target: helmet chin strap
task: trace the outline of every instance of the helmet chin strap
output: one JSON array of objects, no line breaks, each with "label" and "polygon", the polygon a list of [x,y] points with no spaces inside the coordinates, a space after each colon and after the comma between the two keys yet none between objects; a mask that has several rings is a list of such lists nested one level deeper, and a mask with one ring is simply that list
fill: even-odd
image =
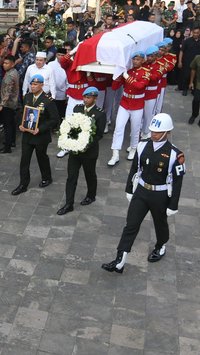
[{"label": "helmet chin strap", "polygon": [[160,139],[158,140],[159,142],[163,140],[163,139],[167,133],[167,132],[168,131],[164,132]]}]

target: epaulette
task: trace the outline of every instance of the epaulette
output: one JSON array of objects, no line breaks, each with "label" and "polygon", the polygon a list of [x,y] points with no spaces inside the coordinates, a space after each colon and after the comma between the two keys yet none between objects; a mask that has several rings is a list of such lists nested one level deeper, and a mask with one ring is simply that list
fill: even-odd
[{"label": "epaulette", "polygon": [[51,101],[55,100],[52,98],[53,97],[47,94],[45,94],[45,97],[49,99]]},{"label": "epaulette", "polygon": [[96,108],[101,112],[103,112],[103,109],[99,107]]}]

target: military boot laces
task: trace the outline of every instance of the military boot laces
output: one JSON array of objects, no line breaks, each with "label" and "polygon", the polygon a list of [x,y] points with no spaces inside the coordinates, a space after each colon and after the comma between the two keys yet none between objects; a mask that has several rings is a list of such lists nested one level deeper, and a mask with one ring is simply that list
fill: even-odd
[{"label": "military boot laces", "polygon": [[112,272],[114,271],[118,273],[123,273],[125,261],[127,254],[127,252],[119,251],[118,250],[116,259],[110,262],[111,263],[106,263],[102,264],[102,268],[107,271]]}]

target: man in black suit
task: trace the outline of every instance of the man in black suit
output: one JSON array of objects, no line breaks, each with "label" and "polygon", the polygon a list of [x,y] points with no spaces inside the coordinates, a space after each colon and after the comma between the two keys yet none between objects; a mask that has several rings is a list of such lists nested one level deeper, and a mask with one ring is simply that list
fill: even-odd
[{"label": "man in black suit", "polygon": [[32,154],[35,149],[37,159],[39,167],[41,172],[42,180],[38,186],[42,188],[47,186],[52,183],[52,179],[49,158],[47,154],[47,149],[48,145],[51,141],[51,130],[57,123],[59,119],[59,115],[56,106],[55,102],[44,93],[43,89],[44,78],[39,74],[35,74],[31,79],[30,83],[31,85],[31,93],[26,94],[24,101],[24,105],[35,107],[40,109],[40,114],[38,126],[35,130],[27,131],[22,124],[19,127],[20,131],[23,132],[22,143],[22,153],[20,165],[20,183],[18,187],[12,191],[12,195],[18,195],[27,190],[28,185],[30,181],[30,170],[29,170]]},{"label": "man in black suit", "polygon": [[87,185],[87,193],[85,198],[81,202],[82,206],[88,205],[95,201],[97,186],[96,164],[99,152],[99,141],[103,136],[104,131],[106,123],[106,114],[101,109],[96,106],[96,101],[98,94],[98,89],[94,87],[88,87],[83,93],[83,98],[84,104],[76,105],[74,109],[74,114],[79,112],[87,115],[95,119],[96,127],[96,133],[91,144],[90,144],[85,152],[77,154],[70,152],[69,156],[68,165],[68,176],[66,184],[66,204],[60,209],[57,212],[58,215],[62,215],[67,213],[73,211],[74,197],[77,184],[80,167],[83,166],[85,176]]}]

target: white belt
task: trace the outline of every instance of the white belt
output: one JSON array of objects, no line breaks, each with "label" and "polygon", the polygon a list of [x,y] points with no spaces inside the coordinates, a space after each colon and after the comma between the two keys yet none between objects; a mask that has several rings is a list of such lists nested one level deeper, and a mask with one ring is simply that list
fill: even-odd
[{"label": "white belt", "polygon": [[106,81],[106,78],[102,77],[98,77],[100,78],[96,78],[94,79],[98,82],[101,82]]},{"label": "white belt", "polygon": [[68,88],[72,88],[79,89],[86,88],[90,85],[86,84],[79,84],[81,85],[75,84],[76,85],[72,84],[68,84]]},{"label": "white belt", "polygon": [[135,95],[129,94],[125,92],[124,91],[123,96],[124,96],[128,98],[136,99],[143,98],[145,95],[145,93],[139,95]]},{"label": "white belt", "polygon": [[167,74],[163,74],[163,78],[167,77]]},{"label": "white belt", "polygon": [[156,90],[157,90],[157,86],[150,86],[146,87],[146,90],[153,90],[151,91]]},{"label": "white belt", "polygon": [[152,191],[163,191],[167,190],[167,186],[166,184],[162,185],[152,185],[144,182],[144,181],[141,177],[139,180],[139,184],[145,188],[146,189]]}]

